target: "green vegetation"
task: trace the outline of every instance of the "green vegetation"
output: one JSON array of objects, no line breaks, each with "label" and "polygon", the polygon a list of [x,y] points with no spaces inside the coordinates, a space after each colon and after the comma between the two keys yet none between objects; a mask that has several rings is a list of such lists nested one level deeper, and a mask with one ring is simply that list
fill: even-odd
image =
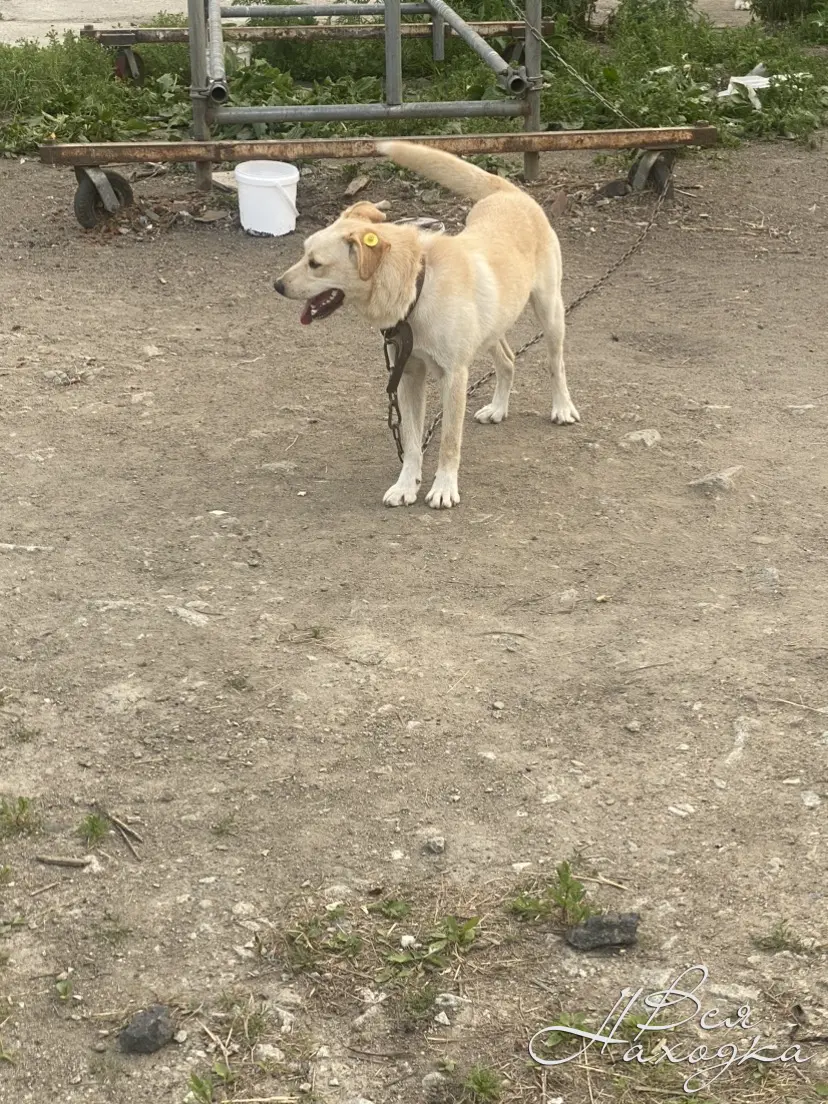
[{"label": "green vegetation", "polygon": [[[589,30],[592,0],[547,0],[544,16],[558,18],[543,59],[548,82],[543,97],[543,117],[548,126],[569,128],[626,125],[686,124],[708,119],[726,139],[781,136],[807,138],[828,117],[828,60],[805,50],[806,44],[828,41],[828,5],[806,0],[755,0],[754,9],[767,23],[756,20],[742,28],[718,28],[694,14],[689,0],[624,0],[606,28]],[[139,87],[114,76],[114,51],[70,34],[44,44],[0,45],[0,153],[23,154],[45,141],[101,141],[184,136],[190,116],[186,46],[141,46],[146,81]],[[383,47],[382,40],[320,41],[314,43],[281,41],[256,45],[251,65],[243,67],[231,57],[231,97],[234,104],[291,104],[364,102],[382,99]],[[492,75],[460,41],[447,39],[445,64],[433,63],[428,40],[404,41],[406,99],[501,98]],[[303,136],[439,130],[451,132],[516,127],[515,120],[470,120],[336,124],[251,125],[224,131],[224,136]],[[762,110],[757,112],[746,96],[717,97],[730,76],[743,74],[762,62],[773,84],[761,94]],[[483,20],[516,18],[510,0],[460,3],[464,15]],[[154,21],[165,26],[181,21],[163,14]],[[494,46],[505,51],[510,43],[497,39]]]}]

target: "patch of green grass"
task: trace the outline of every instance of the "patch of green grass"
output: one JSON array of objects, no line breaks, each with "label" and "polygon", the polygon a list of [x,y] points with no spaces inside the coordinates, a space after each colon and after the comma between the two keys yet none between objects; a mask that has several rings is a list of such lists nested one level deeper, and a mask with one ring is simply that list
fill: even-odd
[{"label": "patch of green grass", "polygon": [[586,891],[584,885],[573,875],[570,863],[565,861],[556,868],[556,880],[538,891],[523,891],[508,903],[509,911],[525,922],[558,918],[565,927],[570,927],[583,922],[596,911],[586,899]]},{"label": "patch of green grass", "polygon": [[0,838],[34,834],[40,828],[40,820],[32,800],[22,796],[12,799],[4,798],[0,799]]},{"label": "patch of green grass", "polygon": [[472,1104],[493,1104],[501,1098],[503,1087],[502,1078],[491,1068],[481,1065],[474,1065],[463,1082],[464,1097]]},{"label": "patch of green grass", "polygon": [[375,902],[368,905],[369,912],[375,912],[389,920],[398,921],[406,919],[411,913],[412,909],[410,903],[404,900],[390,898],[379,902]]},{"label": "patch of green grass", "polygon": [[769,933],[765,935],[753,937],[752,941],[754,946],[760,950],[773,953],[784,951],[800,954],[807,954],[813,949],[792,931],[788,921],[780,918],[773,926]]},{"label": "patch of green grass", "polygon": [[476,916],[463,921],[454,916],[448,916],[439,921],[438,925],[412,946],[390,951],[385,955],[385,968],[380,975],[380,980],[389,980],[395,977],[404,977],[427,972],[438,972],[448,968],[453,960],[468,952],[476,939],[481,918]]},{"label": "patch of green grass", "polygon": [[214,1084],[211,1076],[207,1075],[203,1078],[195,1073],[191,1073],[189,1077],[188,1084],[189,1094],[197,1104],[212,1104],[214,1097]]},{"label": "patch of green grass", "polygon": [[295,923],[285,934],[289,962],[298,969],[313,969],[323,957],[330,955],[353,960],[358,956],[363,946],[362,937],[348,926],[336,922],[344,918],[345,910],[340,903],[325,911]]},{"label": "patch of green grass", "polygon": [[97,813],[90,813],[78,824],[77,833],[89,848],[95,846],[108,836],[109,829],[109,820],[104,816]]},{"label": "patch of green grass", "polygon": [[0,866],[0,886],[8,885],[12,882],[13,872],[11,866],[4,864]]}]

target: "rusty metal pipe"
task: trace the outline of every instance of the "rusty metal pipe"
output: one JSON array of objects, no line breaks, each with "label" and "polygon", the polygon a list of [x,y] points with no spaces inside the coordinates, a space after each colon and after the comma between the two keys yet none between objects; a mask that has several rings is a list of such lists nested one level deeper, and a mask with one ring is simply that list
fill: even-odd
[{"label": "rusty metal pipe", "polygon": [[[114,165],[127,163],[209,161],[216,163],[229,163],[251,159],[269,159],[291,161],[306,159],[378,157],[376,138],[245,141],[241,140],[209,141],[48,144],[39,147],[41,162],[52,165]],[[682,146],[711,147],[717,144],[716,127],[701,125],[693,127],[656,128],[590,131],[523,132],[413,137],[399,140],[412,141],[460,155],[497,154],[575,150],[587,151],[633,149],[658,149]]]},{"label": "rusty metal pipe", "polygon": [[[328,16],[382,16],[384,12],[384,3],[344,3],[331,4],[284,6],[258,5],[222,7],[221,12],[223,18],[294,18]],[[401,8],[402,14],[430,14],[430,9],[427,4],[413,3],[402,3]]]},{"label": "rusty metal pipe", "polygon": [[[280,40],[382,39],[385,33],[385,25],[381,23],[367,24],[302,25],[222,27],[224,41],[255,43]],[[116,28],[96,30],[86,26],[81,36],[92,39],[107,47],[121,47],[148,44],[187,44],[189,36],[187,28],[147,28],[125,29]],[[526,25],[515,21],[493,22],[470,23],[471,27],[482,37],[498,37],[523,38]],[[437,25],[436,19],[434,23],[402,23],[401,34],[403,38],[431,38]],[[554,22],[548,21],[542,24],[542,34],[547,35],[554,31]],[[456,32],[451,27],[444,27],[445,35],[456,36]]]}]

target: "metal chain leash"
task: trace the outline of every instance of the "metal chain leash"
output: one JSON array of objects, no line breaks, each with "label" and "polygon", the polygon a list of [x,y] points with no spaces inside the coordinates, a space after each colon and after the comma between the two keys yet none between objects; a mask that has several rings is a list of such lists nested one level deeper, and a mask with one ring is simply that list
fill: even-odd
[{"label": "metal chain leash", "polygon": [[[655,225],[670,188],[672,177],[668,175],[648,221],[633,243],[598,279],[575,298],[565,309],[565,316],[568,316],[608,282],[611,278],[641,247]],[[395,394],[389,402],[388,423],[395,441],[401,460],[403,455],[400,426],[401,417]],[[422,450],[424,452],[442,421],[442,409],[435,417],[426,431],[423,439]],[[471,384],[467,390],[467,399],[496,374],[493,368]],[[543,338],[545,332],[541,331],[516,350],[514,355],[515,361]],[[397,420],[395,424],[392,415],[395,411]]]}]

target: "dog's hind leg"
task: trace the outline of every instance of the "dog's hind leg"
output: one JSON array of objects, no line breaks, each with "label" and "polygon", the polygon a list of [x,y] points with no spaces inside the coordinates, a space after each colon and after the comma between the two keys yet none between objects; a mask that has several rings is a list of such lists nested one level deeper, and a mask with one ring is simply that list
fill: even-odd
[{"label": "dog's hind leg", "polygon": [[413,504],[416,500],[422,477],[422,443],[426,404],[426,367],[424,363],[411,358],[405,368],[398,390],[398,398],[401,416],[401,434],[404,457],[399,479],[384,495],[383,502],[389,507]]},{"label": "dog's hind leg", "polygon": [[493,350],[495,367],[496,383],[492,402],[476,411],[474,418],[481,423],[499,423],[508,417],[509,400],[513,384],[515,365],[515,359],[514,354],[505,338],[501,338]]},{"label": "dog's hind leg", "polygon": [[538,283],[530,298],[532,308],[543,331],[549,358],[549,369],[552,388],[552,422],[559,424],[570,424],[580,421],[580,416],[571,399],[567,384],[564,361],[565,310],[559,287],[551,274]]}]

